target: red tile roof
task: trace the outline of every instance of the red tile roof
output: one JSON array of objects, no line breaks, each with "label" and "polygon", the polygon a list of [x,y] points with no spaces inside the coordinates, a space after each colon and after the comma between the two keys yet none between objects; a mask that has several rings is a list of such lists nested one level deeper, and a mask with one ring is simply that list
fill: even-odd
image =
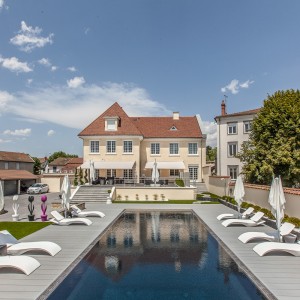
[{"label": "red tile roof", "polygon": [[[143,136],[147,138],[202,138],[202,133],[196,117],[179,117],[179,120],[174,120],[173,117],[129,117],[124,111],[120,105],[116,102],[101,115],[77,135],[80,136],[106,136],[129,135],[136,135]],[[105,117],[118,117],[120,121],[119,125],[116,131],[105,131]],[[170,130],[174,125],[177,130]]]},{"label": "red tile roof", "polygon": [[70,158],[61,157],[57,158],[50,163],[48,164],[51,166],[64,166],[68,163],[71,158]]},{"label": "red tile roof", "polygon": [[0,170],[0,179],[3,180],[10,180],[27,179],[36,179],[39,177],[33,174],[28,171],[24,170]]},{"label": "red tile roof", "polygon": [[14,152],[0,151],[0,161],[4,161],[19,162],[25,162],[34,163],[33,159],[27,154],[18,152]]},{"label": "red tile roof", "polygon": [[228,114],[216,116],[215,119],[218,118],[224,118],[229,117],[240,116],[247,115],[258,114],[260,110],[260,108],[256,108],[258,109],[254,109],[240,112]]}]

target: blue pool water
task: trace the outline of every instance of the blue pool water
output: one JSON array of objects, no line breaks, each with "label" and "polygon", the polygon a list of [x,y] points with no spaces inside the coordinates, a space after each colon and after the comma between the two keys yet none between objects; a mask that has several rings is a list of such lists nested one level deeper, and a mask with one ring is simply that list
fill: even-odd
[{"label": "blue pool water", "polygon": [[180,299],[263,299],[263,297],[255,286],[239,269],[237,265],[227,253],[209,233],[199,219],[193,213],[137,212],[129,212],[122,215],[106,232],[92,250],[88,254],[72,271],[47,299],[138,299],[146,300],[167,299],[175,300]]}]

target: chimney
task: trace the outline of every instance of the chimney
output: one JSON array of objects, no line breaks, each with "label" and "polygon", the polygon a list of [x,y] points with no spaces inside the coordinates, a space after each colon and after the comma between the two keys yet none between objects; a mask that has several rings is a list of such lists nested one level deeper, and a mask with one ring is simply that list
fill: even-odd
[{"label": "chimney", "polygon": [[226,109],[226,104],[224,100],[222,100],[221,109],[221,115],[223,116],[227,114]]},{"label": "chimney", "polygon": [[173,120],[179,120],[179,112],[173,112]]}]

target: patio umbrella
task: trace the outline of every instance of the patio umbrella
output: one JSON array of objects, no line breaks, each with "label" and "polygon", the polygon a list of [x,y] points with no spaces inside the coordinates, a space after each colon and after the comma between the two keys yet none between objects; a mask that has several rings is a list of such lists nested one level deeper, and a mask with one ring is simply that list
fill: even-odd
[{"label": "patio umbrella", "polygon": [[240,174],[237,178],[235,185],[234,194],[234,198],[237,203],[238,207],[238,214],[240,218],[240,208],[243,201],[243,198],[245,194],[244,187],[241,175]]},{"label": "patio umbrella", "polygon": [[269,197],[268,201],[271,206],[271,211],[273,215],[274,215],[276,219],[276,223],[278,234],[278,241],[280,241],[280,230],[281,222],[284,216],[285,202],[286,202],[284,194],[280,177],[278,178],[273,178],[272,184],[270,190]]},{"label": "patio umbrella", "polygon": [[62,205],[65,210],[65,218],[67,215],[67,210],[69,210],[69,206],[71,194],[70,184],[68,175],[65,175],[61,188],[62,204]]},{"label": "patio umbrella", "polygon": [[156,183],[159,179],[159,172],[157,166],[157,164],[156,159],[153,165],[152,172],[152,180],[154,183],[155,185]]},{"label": "patio umbrella", "polygon": [[90,161],[90,182],[93,183],[91,182],[95,181],[95,172],[94,163],[91,159]]},{"label": "patio umbrella", "polygon": [[1,181],[0,182],[0,213],[4,208],[4,194]]}]

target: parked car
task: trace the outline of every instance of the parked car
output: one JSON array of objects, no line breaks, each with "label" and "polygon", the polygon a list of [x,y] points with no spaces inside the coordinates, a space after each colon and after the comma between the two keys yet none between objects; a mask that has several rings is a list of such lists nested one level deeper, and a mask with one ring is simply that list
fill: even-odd
[{"label": "parked car", "polygon": [[47,193],[49,190],[49,186],[46,184],[38,183],[36,183],[32,185],[27,189],[27,193],[30,194],[34,194]]}]

